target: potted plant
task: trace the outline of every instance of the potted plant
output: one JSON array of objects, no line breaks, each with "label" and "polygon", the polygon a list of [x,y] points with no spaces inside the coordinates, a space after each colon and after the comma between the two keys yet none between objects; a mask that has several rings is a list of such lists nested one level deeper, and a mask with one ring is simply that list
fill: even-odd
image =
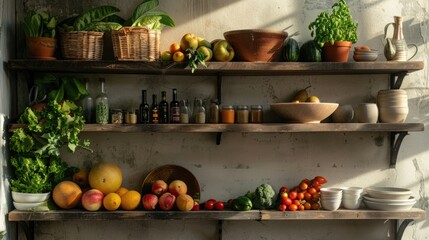
[{"label": "potted plant", "polygon": [[347,62],[352,43],[356,43],[357,39],[357,28],[358,24],[353,20],[348,6],[345,0],[340,0],[332,6],[332,12],[330,13],[326,11],[320,13],[316,19],[308,25],[311,31],[311,35],[316,43],[318,43],[322,49],[322,54],[324,61],[337,62]]},{"label": "potted plant", "polygon": [[26,36],[26,40],[28,52],[28,57],[38,59],[54,59],[55,50],[56,46],[56,30],[55,30],[57,22],[56,18],[43,11],[33,11],[28,12],[25,17],[23,23],[23,28]]}]

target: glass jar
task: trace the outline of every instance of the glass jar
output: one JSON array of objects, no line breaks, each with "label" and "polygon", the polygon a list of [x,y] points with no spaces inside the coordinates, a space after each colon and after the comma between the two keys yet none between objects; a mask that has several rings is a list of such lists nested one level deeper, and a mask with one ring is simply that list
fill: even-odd
[{"label": "glass jar", "polygon": [[235,121],[239,124],[245,124],[249,122],[249,113],[248,106],[244,105],[239,105],[238,107],[237,105],[236,115],[237,121]]},{"label": "glass jar", "polygon": [[194,109],[194,117],[195,123],[200,124],[204,124],[206,120],[206,114],[204,106],[203,108],[203,103],[201,99],[196,99]]},{"label": "glass jar", "polygon": [[180,123],[185,124],[189,123],[189,109],[187,105],[187,101],[185,100],[181,100],[180,103]]},{"label": "glass jar", "polygon": [[222,119],[222,123],[231,124],[235,123],[234,122],[235,116],[235,111],[233,107],[234,106],[229,105],[225,105],[222,107],[222,111],[221,115]]},{"label": "glass jar", "polygon": [[130,124],[136,124],[137,122],[137,116],[135,112],[130,111],[126,113],[125,122],[125,123]]},{"label": "glass jar", "polygon": [[217,100],[212,100],[209,107],[209,123],[219,123],[219,106]]},{"label": "glass jar", "polygon": [[104,87],[105,81],[104,79],[100,79],[100,92],[96,98],[95,100],[96,114],[96,123],[101,124],[107,124],[109,119],[109,108],[108,97],[106,93],[105,94],[105,89]]},{"label": "glass jar", "polygon": [[253,105],[251,106],[250,115],[250,123],[262,123],[263,121],[263,109],[262,105]]},{"label": "glass jar", "polygon": [[122,124],[123,122],[123,117],[122,110],[120,109],[113,109],[111,112],[111,123],[114,124]]}]

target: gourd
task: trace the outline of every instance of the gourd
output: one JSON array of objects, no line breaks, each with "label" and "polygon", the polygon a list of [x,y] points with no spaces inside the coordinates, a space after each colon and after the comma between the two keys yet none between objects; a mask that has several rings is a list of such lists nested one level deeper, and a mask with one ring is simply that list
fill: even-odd
[{"label": "gourd", "polygon": [[322,60],[322,52],[316,42],[312,40],[310,40],[302,45],[300,50],[299,59],[300,62],[321,62]]},{"label": "gourd", "polygon": [[284,60],[287,62],[297,62],[299,58],[300,51],[298,43],[295,39],[291,38],[288,38],[284,44],[283,53]]}]

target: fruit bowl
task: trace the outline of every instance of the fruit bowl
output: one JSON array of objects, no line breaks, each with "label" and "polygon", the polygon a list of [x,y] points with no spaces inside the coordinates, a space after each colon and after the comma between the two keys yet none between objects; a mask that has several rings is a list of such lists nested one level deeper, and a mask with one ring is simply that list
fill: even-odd
[{"label": "fruit bowl", "polygon": [[225,32],[224,36],[228,43],[230,43],[233,48],[235,52],[236,57],[235,59],[239,61],[254,62],[273,62],[280,61],[282,51],[284,42],[288,35],[288,33],[284,31],[277,31],[261,29],[245,29],[243,30],[237,30]]},{"label": "fruit bowl", "polygon": [[337,108],[339,104],[337,103],[321,103],[305,102],[300,103],[275,103],[271,104],[271,109],[284,119],[289,122],[302,123],[318,123],[331,115]]},{"label": "fruit bowl", "polygon": [[190,171],[183,167],[176,165],[163,165],[153,170],[147,174],[143,182],[141,191],[142,195],[146,194],[151,192],[151,187],[153,182],[157,180],[164,180],[168,184],[174,180],[181,180],[186,183],[187,187],[187,194],[191,196],[194,199],[200,199],[200,187],[198,182],[194,175]]}]

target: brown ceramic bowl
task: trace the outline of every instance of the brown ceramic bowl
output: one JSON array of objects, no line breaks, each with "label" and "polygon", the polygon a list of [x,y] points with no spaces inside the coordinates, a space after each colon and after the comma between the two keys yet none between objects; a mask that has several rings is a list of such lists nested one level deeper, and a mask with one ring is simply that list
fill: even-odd
[{"label": "brown ceramic bowl", "polygon": [[284,42],[288,35],[288,33],[284,31],[278,31],[259,29],[247,29],[243,30],[237,30],[225,32],[224,35],[225,39],[230,43],[233,48],[235,52],[235,59],[239,61],[254,62],[273,62],[280,61],[282,51]]},{"label": "brown ceramic bowl", "polygon": [[275,103],[271,104],[271,109],[288,122],[303,123],[318,123],[331,115],[337,108],[339,104],[337,103],[318,103],[305,102],[301,103]]}]

